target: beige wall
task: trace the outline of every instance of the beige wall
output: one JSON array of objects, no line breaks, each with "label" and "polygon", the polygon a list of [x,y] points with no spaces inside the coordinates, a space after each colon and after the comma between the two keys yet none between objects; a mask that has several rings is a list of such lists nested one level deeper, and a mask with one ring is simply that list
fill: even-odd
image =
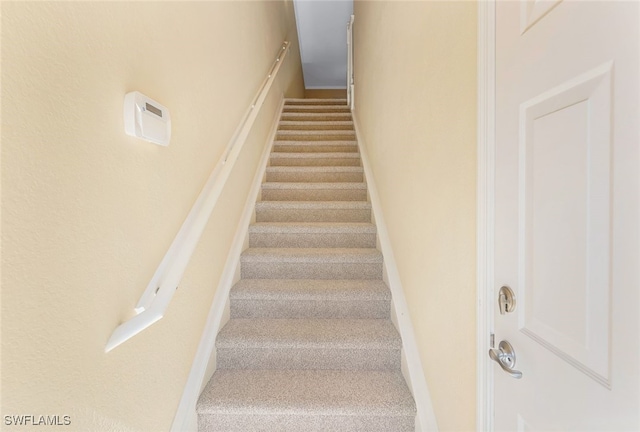
[{"label": "beige wall", "polygon": [[[2,3],[2,415],[69,415],[73,426],[64,430],[168,430],[171,425],[253,174],[282,91],[300,98],[303,89],[292,2],[72,2]],[[165,318],[106,355],[103,348],[114,328],[129,316],[268,70],[283,40],[288,38],[295,43],[230,179]],[[122,109],[124,93],[137,89],[170,108],[174,127],[171,145],[165,149],[124,135]]]},{"label": "beige wall", "polygon": [[476,114],[476,4],[469,2],[372,2],[357,1],[355,5],[354,39],[356,114],[370,158],[394,252],[405,293],[438,423],[441,431],[462,431],[475,429],[475,260]]}]

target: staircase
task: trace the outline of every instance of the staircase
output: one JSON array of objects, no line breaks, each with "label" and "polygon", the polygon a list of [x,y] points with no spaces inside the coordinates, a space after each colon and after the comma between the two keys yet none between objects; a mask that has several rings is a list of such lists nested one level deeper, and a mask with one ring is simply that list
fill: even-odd
[{"label": "staircase", "polygon": [[371,210],[350,112],[344,100],[316,99],[286,99],[260,199],[255,205],[256,222],[249,227],[249,247],[241,255],[241,279],[230,292],[231,318],[216,337],[217,369],[201,395],[197,407],[199,431],[252,431],[305,432],[326,431],[401,432],[414,430],[416,406],[400,371],[401,339],[390,319],[390,292],[382,280],[383,256],[376,248],[376,228],[371,222]]}]

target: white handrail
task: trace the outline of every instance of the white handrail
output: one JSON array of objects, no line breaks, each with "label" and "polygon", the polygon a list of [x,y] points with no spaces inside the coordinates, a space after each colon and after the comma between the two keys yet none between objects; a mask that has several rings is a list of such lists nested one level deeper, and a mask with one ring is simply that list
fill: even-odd
[{"label": "white handrail", "polygon": [[346,33],[347,39],[347,74],[346,79],[347,105],[350,106],[351,92],[350,93],[351,71],[351,23],[350,20],[347,24],[347,35]]},{"label": "white handrail", "polygon": [[354,110],[354,78],[353,55],[353,31],[354,15],[351,15],[350,20],[347,25],[347,93],[347,104],[351,110]]},{"label": "white handrail", "polygon": [[249,134],[261,107],[289,50],[289,41],[284,41],[281,49],[268,73],[234,133],[221,158],[216,165],[188,215],[137,304],[135,308],[136,315],[121,324],[115,329],[105,347],[106,353],[140,332],[162,318],[175,292],[220,195],[242,148]]}]

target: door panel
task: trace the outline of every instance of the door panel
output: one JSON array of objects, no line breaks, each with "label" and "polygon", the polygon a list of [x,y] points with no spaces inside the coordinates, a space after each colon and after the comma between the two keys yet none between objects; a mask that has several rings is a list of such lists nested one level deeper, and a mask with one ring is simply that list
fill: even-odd
[{"label": "door panel", "polygon": [[521,21],[520,25],[522,34],[528,30],[554,8],[554,7],[558,5],[561,0],[521,0],[520,5],[520,13]]},{"label": "door panel", "polygon": [[638,51],[638,31],[640,20],[638,2],[528,1],[496,3],[496,91],[495,290],[508,284],[518,296],[514,313],[494,316],[495,341],[509,340],[518,357],[514,368],[523,372],[522,380],[513,379],[496,366],[494,374],[495,430],[557,430],[592,431],[640,430],[640,297],[639,293],[640,189]]},{"label": "door panel", "polygon": [[519,329],[566,361],[608,387],[609,381],[610,216],[611,90],[611,64],[608,63],[520,105],[520,115],[519,244],[519,289],[523,309],[520,314]]}]

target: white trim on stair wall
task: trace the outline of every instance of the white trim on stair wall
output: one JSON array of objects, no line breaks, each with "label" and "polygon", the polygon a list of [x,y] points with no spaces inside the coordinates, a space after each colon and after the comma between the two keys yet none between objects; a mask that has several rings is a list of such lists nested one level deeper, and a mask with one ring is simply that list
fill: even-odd
[{"label": "white trim on stair wall", "polygon": [[254,216],[254,209],[265,173],[267,164],[273,145],[284,104],[284,98],[281,94],[279,104],[255,175],[240,218],[236,230],[219,283],[217,288],[188,378],[171,428],[171,432],[197,432],[197,426],[196,403],[203,388],[208,382],[216,368],[215,353],[215,342],[217,334],[229,319],[229,294],[231,288],[239,278],[240,254],[247,246],[249,226]]},{"label": "white trim on stair wall", "polygon": [[494,303],[492,299],[494,232],[495,118],[495,0],[478,2],[477,59],[478,80],[477,133],[477,286],[477,360],[477,389],[476,430],[480,432],[493,430],[493,368],[488,356],[490,345],[490,335],[493,330],[493,307]]},{"label": "white trim on stair wall", "polygon": [[379,247],[383,255],[384,279],[392,293],[391,316],[393,322],[401,336],[403,345],[402,354],[402,372],[412,393],[417,407],[416,424],[416,432],[434,432],[438,430],[437,424],[430,395],[424,374],[412,324],[410,320],[409,313],[403,289],[383,215],[381,205],[368,155],[359,128],[356,113],[352,112],[353,121],[358,145],[361,157],[375,224],[377,228]]}]

